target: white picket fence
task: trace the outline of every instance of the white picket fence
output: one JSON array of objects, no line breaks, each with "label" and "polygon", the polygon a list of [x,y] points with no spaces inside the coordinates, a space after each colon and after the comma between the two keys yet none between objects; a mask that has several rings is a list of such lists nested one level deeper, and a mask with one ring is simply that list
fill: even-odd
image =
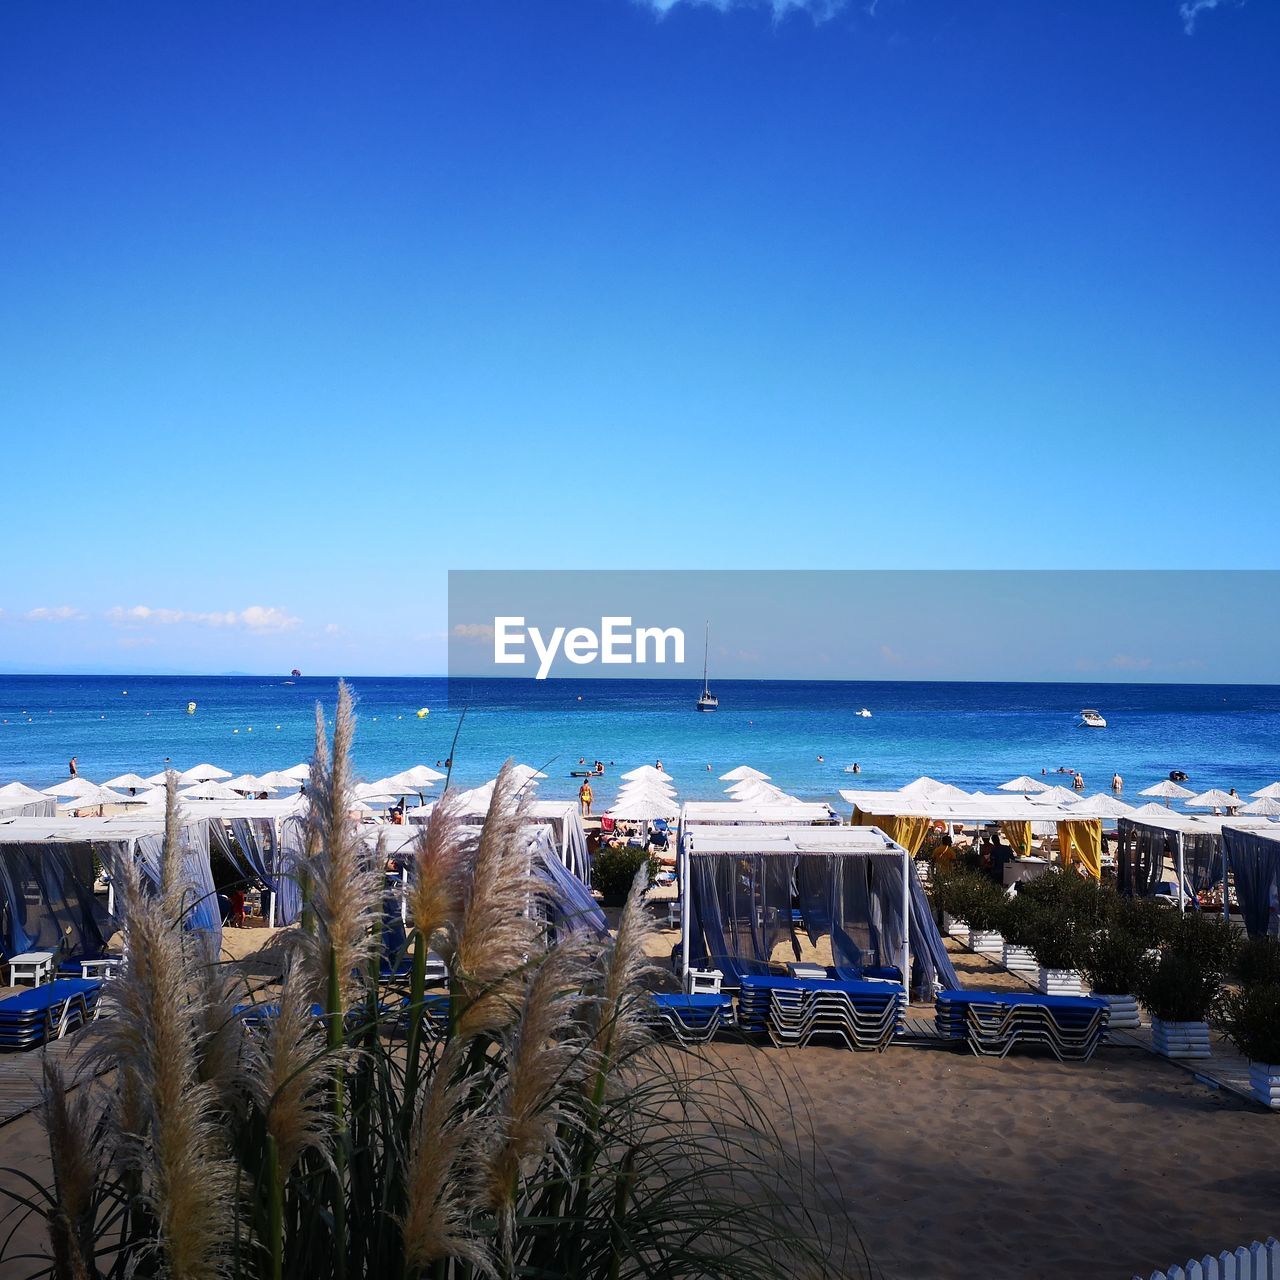
[{"label": "white picket fence", "polygon": [[[1255,1241],[1249,1246],[1242,1246],[1231,1252],[1224,1252],[1215,1258],[1207,1255],[1199,1260],[1190,1260],[1183,1265],[1173,1265],[1166,1270],[1151,1273],[1149,1280],[1280,1280],[1280,1241],[1270,1236],[1265,1244]],[[1132,1280],[1145,1280],[1144,1276],[1134,1276]]]}]

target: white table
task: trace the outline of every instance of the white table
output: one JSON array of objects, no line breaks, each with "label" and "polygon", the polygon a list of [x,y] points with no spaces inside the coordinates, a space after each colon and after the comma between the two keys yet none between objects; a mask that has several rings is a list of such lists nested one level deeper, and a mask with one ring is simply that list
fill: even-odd
[{"label": "white table", "polygon": [[106,980],[115,977],[121,962],[115,958],[106,958],[102,959],[83,959],[79,962],[80,966],[82,979],[102,979]]},{"label": "white table", "polygon": [[36,986],[48,978],[53,960],[53,953],[48,951],[22,953],[11,957],[9,961],[9,985],[16,985],[21,980],[30,979]]}]

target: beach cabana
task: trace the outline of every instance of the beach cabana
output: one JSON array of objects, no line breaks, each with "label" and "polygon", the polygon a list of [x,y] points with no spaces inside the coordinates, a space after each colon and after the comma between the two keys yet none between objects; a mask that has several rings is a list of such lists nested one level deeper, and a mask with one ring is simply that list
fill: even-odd
[{"label": "beach cabana", "polygon": [[914,960],[916,986],[932,996],[936,977],[947,989],[958,985],[909,853],[878,830],[867,828],[796,826],[704,826],[682,822],[680,840],[681,881],[685,888],[681,951],[683,986],[689,991],[691,969],[718,969],[732,988],[744,974],[768,972],[781,943],[799,963],[802,953],[799,934],[806,934],[812,947],[829,941],[834,973],[845,978],[897,968],[909,981]]},{"label": "beach cabana", "polygon": [[[118,868],[125,859],[136,860],[148,882],[159,885],[164,832],[163,816],[115,816],[100,818],[26,818],[0,823],[0,892],[4,898],[2,942],[10,954],[27,950],[59,950],[67,937],[72,954],[99,954],[112,930],[114,894],[110,892],[105,911],[93,893],[95,860],[108,870]],[[187,925],[210,934],[216,946],[221,946],[221,924],[209,861],[209,823],[185,815],[180,837],[183,851],[183,869],[193,888]]]},{"label": "beach cabana", "polygon": [[1222,856],[1224,824],[1229,824],[1241,831],[1264,832],[1277,830],[1266,818],[1204,816],[1165,811],[1162,815],[1131,816],[1118,820],[1119,846],[1117,861],[1118,888],[1123,893],[1146,897],[1156,891],[1155,887],[1167,879],[1167,868],[1171,864],[1183,893],[1179,894],[1180,908],[1184,894],[1193,895],[1216,884],[1222,884],[1224,913],[1228,911],[1229,901],[1226,873],[1231,869]]},{"label": "beach cabana", "polygon": [[1275,929],[1274,904],[1280,901],[1280,825],[1239,827],[1227,823],[1222,826],[1221,837],[1234,882],[1247,933],[1253,938],[1265,937]]},{"label": "beach cabana", "polygon": [[839,818],[830,806],[822,802],[790,801],[783,803],[772,801],[686,801],[680,809],[680,827],[700,826],[839,825]]},{"label": "beach cabana", "polygon": [[[585,830],[578,805],[572,800],[533,800],[527,804],[526,813],[530,824],[547,827],[561,863],[584,884],[590,885],[590,867]],[[470,825],[481,825],[488,813],[488,799],[474,792],[462,793],[463,806],[459,813],[460,820]],[[436,802],[428,804],[408,810],[405,816],[407,824],[427,824]],[[379,826],[371,828],[376,834],[397,829]]]}]

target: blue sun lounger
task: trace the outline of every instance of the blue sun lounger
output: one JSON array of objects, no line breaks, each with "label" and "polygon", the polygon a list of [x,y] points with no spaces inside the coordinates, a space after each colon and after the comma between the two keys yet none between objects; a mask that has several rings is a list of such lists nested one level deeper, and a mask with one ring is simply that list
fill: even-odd
[{"label": "blue sun lounger", "polygon": [[744,975],[739,995],[738,1018],[742,1031],[767,1035],[775,1045],[803,1047],[816,1039],[841,1040],[848,1048],[861,1051],[883,1051],[893,1039],[905,1007],[905,990],[900,984],[882,980],[836,980]]},{"label": "blue sun lounger", "polygon": [[706,993],[681,994],[661,993],[653,997],[652,1019],[657,1028],[684,1044],[708,1043],[724,1025],[732,1025],[734,1020],[733,1001],[729,995]]},{"label": "blue sun lounger", "polygon": [[60,978],[0,1001],[0,1049],[18,1050],[32,1048],[62,1037],[97,1017],[103,981],[74,978]]},{"label": "blue sun lounger", "polygon": [[935,999],[935,1022],[942,1037],[964,1043],[978,1056],[1004,1057],[1014,1048],[1035,1044],[1049,1049],[1060,1061],[1085,1061],[1092,1057],[1105,1033],[1109,1012],[1107,1001],[1097,997],[1073,996],[1048,996],[1030,992],[943,991]]}]

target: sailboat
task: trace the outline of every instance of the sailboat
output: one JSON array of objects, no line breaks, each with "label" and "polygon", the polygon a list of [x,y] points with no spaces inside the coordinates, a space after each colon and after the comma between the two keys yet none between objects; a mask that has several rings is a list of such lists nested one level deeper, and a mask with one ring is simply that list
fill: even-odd
[{"label": "sailboat", "polygon": [[697,710],[701,712],[718,710],[718,698],[709,689],[707,677],[707,659],[709,647],[709,621],[706,630],[706,636],[704,642],[704,688],[696,703]]}]

